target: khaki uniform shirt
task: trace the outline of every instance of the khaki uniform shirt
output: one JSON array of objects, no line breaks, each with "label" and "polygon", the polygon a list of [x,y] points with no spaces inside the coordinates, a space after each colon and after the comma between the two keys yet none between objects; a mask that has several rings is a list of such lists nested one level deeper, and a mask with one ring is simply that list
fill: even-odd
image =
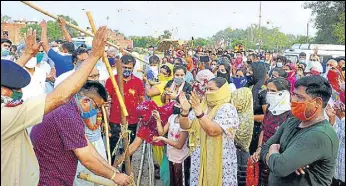
[{"label": "khaki uniform shirt", "polygon": [[6,107],[1,103],[1,186],[37,186],[39,179],[39,168],[38,161],[35,155],[31,141],[26,129],[27,128],[33,126],[42,122],[44,114],[46,95],[43,95],[29,99],[22,104],[14,107]]}]

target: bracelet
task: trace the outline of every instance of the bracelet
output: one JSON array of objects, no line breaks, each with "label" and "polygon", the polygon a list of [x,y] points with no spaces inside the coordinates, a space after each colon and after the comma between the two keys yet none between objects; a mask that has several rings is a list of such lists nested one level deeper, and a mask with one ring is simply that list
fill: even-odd
[{"label": "bracelet", "polygon": [[116,171],[114,171],[113,176],[112,174],[111,180],[113,180],[114,179],[116,175]]},{"label": "bracelet", "polygon": [[204,113],[203,113],[198,116],[195,117],[198,119],[202,119],[200,118],[204,117]]},{"label": "bracelet", "polygon": [[257,148],[262,148],[262,146],[258,146]]},{"label": "bracelet", "polygon": [[189,114],[185,114],[181,113],[181,115],[180,113],[181,117],[186,117],[184,118],[188,117]]}]

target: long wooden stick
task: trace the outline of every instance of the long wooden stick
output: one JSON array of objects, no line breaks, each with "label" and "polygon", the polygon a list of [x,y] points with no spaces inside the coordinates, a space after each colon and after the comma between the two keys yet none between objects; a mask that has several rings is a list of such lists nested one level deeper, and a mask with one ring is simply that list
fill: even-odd
[{"label": "long wooden stick", "polygon": [[[21,2],[38,11],[52,18],[57,20],[58,18],[58,16],[52,14],[44,10],[28,1],[21,1]],[[87,31],[82,29],[75,25],[70,23],[67,21],[65,21],[66,25],[67,25],[89,36],[94,37],[94,34],[91,33]],[[149,64],[149,62],[145,61],[145,60],[138,57],[125,50],[123,51],[128,55],[130,55],[143,62],[147,64]],[[120,47],[117,45],[111,42],[107,41],[107,44],[116,48],[119,50],[120,50]]]},{"label": "long wooden stick", "polygon": [[[104,61],[107,68],[108,74],[109,72],[110,79],[113,85],[113,87],[119,101],[120,106],[122,113],[124,113],[125,116],[128,116],[128,113],[126,107],[124,103],[124,101],[119,91],[119,88],[116,81],[115,80],[113,72],[108,60],[107,55],[108,54],[104,53],[103,60]],[[94,23],[93,19],[90,12],[88,10],[87,14],[89,21],[90,24],[93,32],[96,34],[96,27]]]},{"label": "long wooden stick", "polygon": [[117,186],[113,181],[103,177],[88,173],[82,172],[80,172],[78,176],[79,179],[82,179],[86,181],[101,185],[106,186]]},{"label": "long wooden stick", "polygon": [[[127,175],[130,175],[132,171],[131,170],[131,165],[130,158],[128,152],[129,142],[128,135],[130,135],[126,132],[128,128],[127,126],[127,122],[126,117],[122,112],[121,115],[121,125],[124,127],[121,127],[121,133],[123,137],[123,147],[125,151],[125,170]],[[123,71],[122,64],[120,60],[118,59],[116,62],[118,78],[119,86],[121,95],[123,98],[124,100],[124,88]]]},{"label": "long wooden stick", "polygon": [[[114,87],[118,89],[117,96],[119,100],[124,100],[124,91],[122,67],[120,60],[117,60],[117,69],[119,88],[116,82],[110,65],[109,64],[107,56],[106,57],[106,53],[103,58],[106,62],[106,66],[108,63],[107,69],[111,77],[112,82]],[[130,159],[128,155],[127,154],[128,151],[126,151],[125,158],[125,166],[126,172],[129,176],[131,174],[131,170]],[[126,106],[124,104],[125,110],[121,108],[121,124],[123,125],[127,125],[126,118],[127,115],[128,117],[128,114],[126,110]],[[96,27],[90,11],[87,11],[87,16],[92,29],[95,34],[96,32]],[[127,148],[129,144],[128,137],[128,133],[125,133],[127,132],[122,130],[124,130],[123,126],[121,131],[123,136],[124,147]],[[127,130],[127,129],[128,128],[124,129]]]},{"label": "long wooden stick", "polygon": [[111,154],[110,149],[109,134],[109,125],[107,115],[106,109],[105,108],[103,104],[102,106],[102,110],[104,118],[104,125],[106,140],[106,151],[108,159],[108,162],[111,166]]}]

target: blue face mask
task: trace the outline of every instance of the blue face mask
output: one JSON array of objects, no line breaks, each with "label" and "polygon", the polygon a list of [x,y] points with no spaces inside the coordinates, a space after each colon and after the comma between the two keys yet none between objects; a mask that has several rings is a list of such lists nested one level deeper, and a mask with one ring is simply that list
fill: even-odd
[{"label": "blue face mask", "polygon": [[115,64],[115,58],[108,58],[108,60],[111,66],[114,66]]},{"label": "blue face mask", "polygon": [[247,83],[247,77],[234,77],[233,79],[233,83],[234,83],[237,89],[244,87]]},{"label": "blue face mask", "polygon": [[4,56],[8,56],[10,53],[10,51],[4,48],[2,48],[1,51],[2,52],[1,55]]},{"label": "blue face mask", "polygon": [[127,69],[123,71],[123,76],[126,78],[130,77],[132,75],[132,71]]},{"label": "blue face mask", "polygon": [[37,62],[38,63],[40,63],[42,60],[44,56],[44,53],[42,52],[40,52],[36,54]]},{"label": "blue face mask", "polygon": [[90,110],[88,112],[84,112],[80,104],[79,100],[76,100],[77,103],[81,111],[81,116],[83,119],[87,119],[91,118],[96,115],[97,115],[98,112],[97,109],[93,108],[91,99],[90,102]]}]

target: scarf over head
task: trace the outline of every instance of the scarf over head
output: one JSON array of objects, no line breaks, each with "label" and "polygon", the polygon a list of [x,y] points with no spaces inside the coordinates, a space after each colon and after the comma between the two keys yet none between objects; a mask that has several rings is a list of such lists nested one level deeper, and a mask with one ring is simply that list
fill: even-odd
[{"label": "scarf over head", "polygon": [[[208,135],[200,126],[199,121],[197,118],[193,120],[191,129],[189,131],[189,137],[190,141],[189,144],[192,151],[195,149],[196,145],[200,145],[201,150],[200,163],[200,167],[199,186],[222,185],[222,181],[223,169],[222,171],[223,163],[222,159],[223,153],[223,141],[222,135],[217,136],[213,137]],[[230,102],[231,95],[229,90],[229,86],[226,82],[220,89],[215,92],[206,94],[206,96],[202,103],[202,108],[203,112],[208,112],[207,117],[213,121],[216,115],[218,110],[226,103]]]},{"label": "scarf over head", "polygon": [[265,78],[268,70],[265,63],[261,63],[255,62],[257,63],[251,63],[250,65],[252,68],[253,73],[252,92],[254,102],[260,103],[259,102],[259,98],[258,93],[261,91],[262,87],[265,83]]},{"label": "scarf over head", "polygon": [[237,131],[236,132],[235,139],[235,143],[243,150],[247,152],[249,152],[249,148],[251,143],[253,131],[254,122],[253,117],[254,117],[253,106],[253,101],[251,89],[247,88],[248,87],[243,87],[232,92],[231,99],[231,103],[237,110],[240,125]]}]

